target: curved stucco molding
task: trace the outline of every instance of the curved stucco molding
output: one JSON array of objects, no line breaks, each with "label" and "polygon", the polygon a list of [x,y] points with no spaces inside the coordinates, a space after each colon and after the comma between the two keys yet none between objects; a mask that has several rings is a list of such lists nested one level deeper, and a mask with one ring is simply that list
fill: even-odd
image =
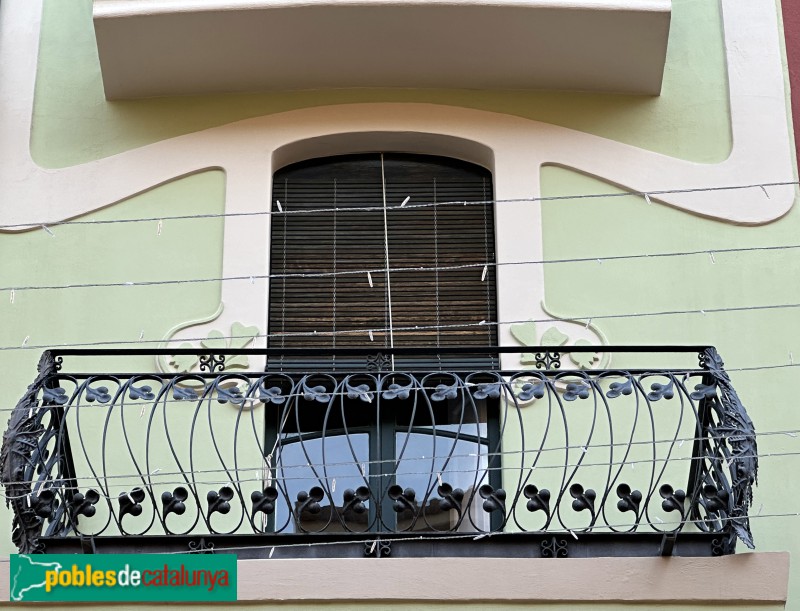
[{"label": "curved stucco molding", "polygon": [[[0,199],[17,204],[2,207],[0,224],[55,222],[98,209],[172,179],[209,168],[221,168],[244,179],[250,171],[261,174],[272,151],[295,140],[340,132],[407,131],[448,135],[479,141],[515,141],[514,152],[525,156],[512,161],[530,174],[546,163],[562,165],[635,191],[703,188],[791,180],[793,171],[776,7],[766,0],[744,3],[730,0],[722,3],[729,77],[733,149],[727,160],[717,164],[701,164],[670,157],[567,128],[489,112],[413,104],[373,104],[300,110],[242,121],[166,140],[96,161],[63,169],[43,169],[34,164],[29,149],[41,0],[6,0],[0,13],[0,157]],[[793,203],[793,187],[771,187],[769,199],[758,189],[736,192],[736,198],[725,192],[680,193],[660,196],[662,202],[691,212],[738,223],[763,223],[783,215]],[[539,194],[537,188],[524,194],[531,198]]]}]

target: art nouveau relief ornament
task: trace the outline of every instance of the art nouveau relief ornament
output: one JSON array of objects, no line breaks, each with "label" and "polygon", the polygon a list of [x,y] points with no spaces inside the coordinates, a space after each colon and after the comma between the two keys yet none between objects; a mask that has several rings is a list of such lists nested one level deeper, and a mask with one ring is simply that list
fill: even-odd
[{"label": "art nouveau relief ornament", "polygon": [[[608,368],[611,360],[611,354],[603,351],[603,346],[608,344],[606,337],[598,327],[590,321],[584,322],[566,319],[556,316],[542,303],[540,307],[552,320],[546,321],[539,319],[510,325],[510,332],[516,343],[536,350],[518,355],[518,368],[536,370],[580,371]],[[543,388],[539,390],[539,386],[545,382],[539,377],[519,376],[513,382],[517,404],[522,407],[533,404],[544,396]],[[588,391],[581,379],[571,380],[567,376],[550,380],[553,386],[567,402],[584,396]],[[577,352],[570,348],[579,348]]]},{"label": "art nouveau relief ornament", "polygon": [[[200,348],[208,351],[208,356],[183,354],[174,355],[166,358],[166,365],[161,367],[161,371],[172,373],[186,373],[206,371],[216,369],[220,366],[226,371],[246,371],[251,369],[251,364],[247,355],[227,355],[226,351],[243,349],[249,347],[259,333],[258,327],[245,325],[235,321],[230,327],[229,331],[225,333],[217,329],[212,329],[205,338],[200,340],[197,344],[186,342],[180,344],[179,349],[195,349]],[[159,360],[160,366],[163,361]]]},{"label": "art nouveau relief ornament", "polygon": [[[510,330],[511,334],[518,343],[524,346],[537,348],[537,352],[523,353],[519,357],[521,368],[527,368],[571,370],[602,369],[607,368],[610,362],[610,354],[602,352],[602,347],[608,343],[601,331],[592,323],[561,319],[554,317],[553,321],[545,323],[530,321],[511,325]],[[597,351],[569,351],[572,346],[582,349],[595,346]]]}]

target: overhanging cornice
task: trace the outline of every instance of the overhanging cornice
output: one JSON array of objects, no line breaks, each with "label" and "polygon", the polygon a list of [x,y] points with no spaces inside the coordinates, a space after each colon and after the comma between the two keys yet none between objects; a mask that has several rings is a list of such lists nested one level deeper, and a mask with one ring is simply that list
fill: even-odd
[{"label": "overhanging cornice", "polygon": [[226,92],[367,87],[583,90],[655,95],[660,92],[670,23],[671,0],[498,0],[494,1],[378,0],[94,0],[94,21],[106,95],[110,99]]}]

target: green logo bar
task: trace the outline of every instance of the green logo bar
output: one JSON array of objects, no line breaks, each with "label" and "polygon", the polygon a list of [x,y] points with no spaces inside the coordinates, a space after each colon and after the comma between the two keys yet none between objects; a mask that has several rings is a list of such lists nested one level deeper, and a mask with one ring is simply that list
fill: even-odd
[{"label": "green logo bar", "polygon": [[43,554],[39,555],[10,555],[10,601],[53,602],[110,602],[117,601],[182,602],[201,601],[205,602],[237,601],[237,557],[232,554]]}]

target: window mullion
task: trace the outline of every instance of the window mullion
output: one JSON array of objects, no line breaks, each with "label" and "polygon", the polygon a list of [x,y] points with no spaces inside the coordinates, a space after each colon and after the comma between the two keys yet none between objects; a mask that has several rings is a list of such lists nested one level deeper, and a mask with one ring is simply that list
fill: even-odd
[{"label": "window mullion", "polygon": [[[383,213],[384,235],[385,266],[386,268],[386,286],[388,314],[388,328],[390,348],[394,348],[394,337],[392,307],[392,298],[391,287],[388,230],[386,184],[384,160],[384,154],[380,153],[381,167],[381,180]],[[395,358],[393,354],[391,356],[391,365],[393,371],[395,368]]]}]

